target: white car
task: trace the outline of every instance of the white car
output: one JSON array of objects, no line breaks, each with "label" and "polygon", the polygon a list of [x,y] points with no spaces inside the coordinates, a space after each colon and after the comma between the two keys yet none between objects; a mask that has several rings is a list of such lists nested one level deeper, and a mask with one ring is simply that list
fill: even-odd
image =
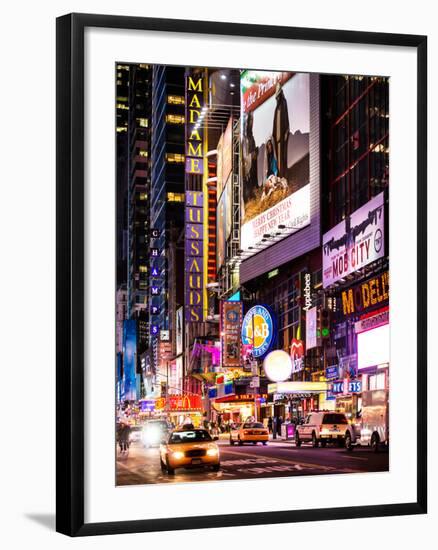
[{"label": "white car", "polygon": [[302,442],[311,442],[313,447],[326,446],[327,442],[337,443],[340,446],[344,446],[346,433],[350,425],[344,413],[333,412],[312,412],[306,418],[303,424],[296,426],[295,443],[297,447],[301,446]]},{"label": "white car", "polygon": [[134,426],[131,426],[130,430],[130,434],[129,439],[130,437],[130,442],[137,442],[141,441],[143,427],[138,425]]}]

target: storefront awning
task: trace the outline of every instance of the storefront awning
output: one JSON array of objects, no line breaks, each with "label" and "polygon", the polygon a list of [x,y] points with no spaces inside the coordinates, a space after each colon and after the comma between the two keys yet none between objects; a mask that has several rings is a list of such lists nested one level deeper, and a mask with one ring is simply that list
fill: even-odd
[{"label": "storefront awning", "polygon": [[288,381],[290,382],[280,382],[268,384],[268,394],[273,394],[277,393],[284,394],[311,394],[325,392],[330,389],[328,382]]}]

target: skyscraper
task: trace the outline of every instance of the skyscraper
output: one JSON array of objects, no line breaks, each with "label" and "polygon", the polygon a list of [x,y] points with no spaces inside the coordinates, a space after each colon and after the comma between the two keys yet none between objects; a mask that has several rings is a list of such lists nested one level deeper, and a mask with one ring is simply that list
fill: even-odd
[{"label": "skyscraper", "polygon": [[168,297],[169,288],[167,251],[170,238],[178,238],[178,230],[182,230],[184,222],[184,69],[179,67],[153,66],[152,98],[152,125],[154,129],[152,136],[151,151],[151,186],[150,209],[151,236],[150,245],[150,295],[151,299],[150,320],[150,332],[152,340],[156,339],[162,330],[169,330],[171,323],[169,318]]}]

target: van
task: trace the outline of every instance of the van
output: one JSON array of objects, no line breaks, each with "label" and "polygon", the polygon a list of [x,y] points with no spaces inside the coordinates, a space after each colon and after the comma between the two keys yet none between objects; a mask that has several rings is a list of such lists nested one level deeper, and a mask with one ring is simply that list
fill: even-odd
[{"label": "van", "polygon": [[382,389],[362,391],[362,409],[358,413],[355,424],[347,430],[345,438],[345,446],[347,450],[351,452],[355,445],[370,447],[374,452],[378,452],[381,448],[389,446],[389,397],[388,390]]}]

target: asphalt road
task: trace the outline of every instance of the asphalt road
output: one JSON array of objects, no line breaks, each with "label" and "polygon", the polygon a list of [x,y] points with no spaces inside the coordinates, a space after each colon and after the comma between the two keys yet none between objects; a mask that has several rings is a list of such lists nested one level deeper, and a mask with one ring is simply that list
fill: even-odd
[{"label": "asphalt road", "polygon": [[146,449],[139,443],[132,444],[127,455],[117,452],[117,485],[168,483],[268,477],[286,477],[299,475],[334,474],[387,471],[389,467],[389,452],[374,453],[367,449],[356,448],[353,453],[336,447],[316,448],[303,444],[301,448],[296,448],[292,442],[270,441],[267,446],[257,445],[230,446],[226,438],[219,441],[221,461],[221,471],[215,472],[205,469],[190,470],[178,469],[173,477],[161,472],[158,448]]}]

